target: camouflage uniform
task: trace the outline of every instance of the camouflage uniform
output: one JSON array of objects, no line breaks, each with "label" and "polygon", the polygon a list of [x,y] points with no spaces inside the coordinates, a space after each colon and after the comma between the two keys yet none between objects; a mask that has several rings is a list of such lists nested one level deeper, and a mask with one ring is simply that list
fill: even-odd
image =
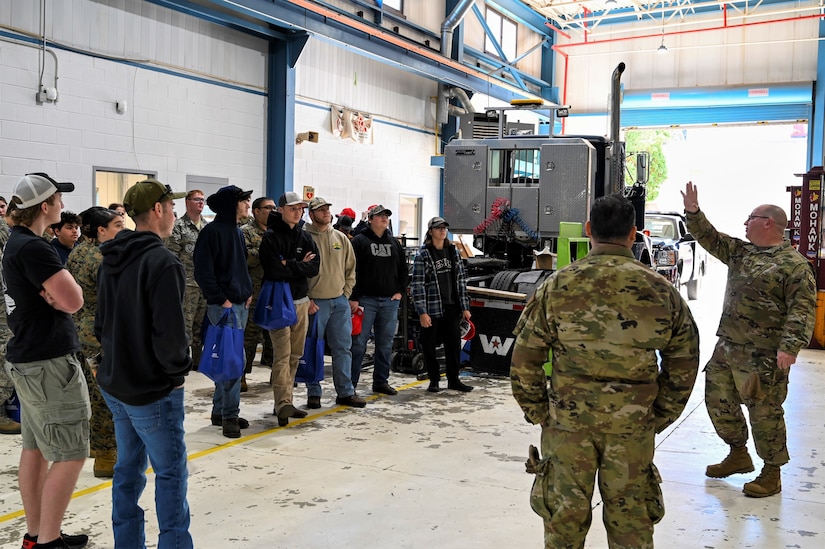
[{"label": "camouflage uniform", "polygon": [[[2,279],[2,271],[0,268],[0,296],[3,300],[2,309],[0,312],[0,418],[6,417],[4,402],[11,396],[13,389],[13,383],[9,377],[3,365],[5,361],[6,344],[12,335],[7,323],[7,319],[5,301],[5,285]],[[0,255],[5,247],[10,235],[10,227],[0,215]]]},{"label": "camouflage uniform", "polygon": [[[729,445],[735,447],[744,446],[748,439],[747,423],[741,408],[742,403],[747,405],[757,453],[767,464],[781,466],[789,461],[786,439],[786,430],[782,405],[787,395],[789,371],[777,367],[777,350],[795,355],[811,341],[815,319],[816,287],[811,266],[805,258],[792,248],[790,241],[771,247],[762,247],[718,232],[700,211],[686,216],[689,230],[704,248],[728,266],[728,277],[722,315],[717,332],[719,339],[713,354],[705,369],[706,376],[705,399],[707,409],[717,434]],[[745,381],[753,371],[757,373],[765,398],[756,400],[742,393]]]},{"label": "camouflage uniform", "polygon": [[[255,305],[262,285],[263,271],[259,257],[259,250],[261,241],[266,229],[261,229],[254,217],[241,227],[247,250],[247,263],[253,286],[253,295],[249,310],[249,318],[253,318]],[[256,353],[258,343],[262,341],[263,349],[261,359],[261,364],[271,366],[273,353],[271,340],[267,331],[263,330],[253,322],[248,322],[245,329],[244,338],[244,345],[246,357],[246,373],[251,372],[252,363]]]},{"label": "camouflage uniform", "polygon": [[[546,548],[582,548],[591,520],[591,503],[596,473],[604,502],[603,519],[611,548],[652,549],[653,526],[664,514],[657,470],[652,462],[655,434],[674,422],[683,410],[695,382],[698,366],[698,332],[689,309],[675,288],[662,277],[635,260],[629,248],[600,243],[585,257],[554,274],[539,288],[523,312],[514,332],[517,337],[510,374],[513,392],[529,423],[542,424],[542,473],[533,491],[543,495],[534,507],[544,519]],[[549,389],[543,365],[551,349],[553,366]],[[658,366],[657,349],[662,359]]]},{"label": "camouflage uniform", "polygon": [[87,239],[82,243],[76,246],[70,254],[66,267],[83,290],[84,306],[73,315],[83,356],[80,361],[87,383],[92,412],[90,423],[90,449],[93,456],[116,450],[116,443],[113,419],[109,408],[102,396],[96,380],[96,373],[88,361],[93,361],[95,369],[102,349],[94,334],[94,324],[97,305],[97,277],[102,258],[98,242]]},{"label": "camouflage uniform", "polygon": [[[175,221],[172,234],[165,242],[168,249],[174,253],[183,263],[186,274],[186,284],[184,300],[184,306],[187,334],[192,351],[193,364],[196,370],[200,359],[202,344],[201,330],[207,308],[206,301],[194,278],[193,252],[200,230],[196,224],[185,214]],[[200,222],[201,229],[205,226],[207,221],[201,215]]]}]

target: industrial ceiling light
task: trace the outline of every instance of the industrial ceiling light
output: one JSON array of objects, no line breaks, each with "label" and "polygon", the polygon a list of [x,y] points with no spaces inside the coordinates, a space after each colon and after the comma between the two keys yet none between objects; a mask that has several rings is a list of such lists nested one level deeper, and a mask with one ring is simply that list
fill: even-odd
[{"label": "industrial ceiling light", "polygon": [[660,45],[657,49],[657,53],[660,55],[664,55],[667,54],[668,50],[664,43],[665,31],[665,21],[664,4],[664,0],[662,0],[662,24],[661,41]]}]

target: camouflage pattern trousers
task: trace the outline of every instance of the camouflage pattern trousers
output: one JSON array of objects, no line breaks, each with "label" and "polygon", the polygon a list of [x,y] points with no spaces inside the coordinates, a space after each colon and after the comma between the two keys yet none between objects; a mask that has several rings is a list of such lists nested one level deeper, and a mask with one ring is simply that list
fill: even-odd
[{"label": "camouflage pattern trousers", "polygon": [[[789,370],[779,370],[776,361],[776,350],[759,349],[749,345],[736,344],[719,338],[712,357],[705,368],[705,402],[708,413],[718,435],[730,446],[744,446],[748,439],[748,427],[741,405],[747,406],[757,455],[767,464],[782,466],[790,460],[787,448],[783,404],[788,394]],[[764,398],[746,398],[743,394],[744,383],[753,373],[757,374]]]},{"label": "camouflage pattern trousers", "polygon": [[599,433],[588,430],[568,431],[551,426],[542,429],[542,474],[538,476],[531,500],[534,510],[544,518],[545,549],[582,549],[592,520],[591,505],[597,473],[599,490],[603,501],[603,519],[610,549],[653,549],[653,527],[664,515],[664,506],[660,487],[661,479],[653,462],[655,436],[652,425],[649,431],[633,434],[619,434]]},{"label": "camouflage pattern trousers", "polygon": [[192,351],[193,364],[195,369],[197,369],[202,351],[203,344],[202,339],[202,328],[207,309],[207,304],[199,286],[187,284],[185,288],[184,301],[184,310],[187,334]]},{"label": "camouflage pattern trousers", "polygon": [[98,350],[83,346],[80,359],[81,367],[86,379],[91,407],[90,430],[90,451],[93,455],[116,450],[115,430],[111,411],[103,398],[96,380],[96,373],[86,358],[96,354]]},{"label": "camouflage pattern trousers", "polygon": [[262,353],[260,363],[271,367],[272,363],[273,352],[271,340],[268,331],[255,324],[253,321],[255,307],[257,303],[257,297],[250,303],[249,312],[249,320],[245,328],[244,335],[244,345],[246,360],[245,373],[250,373],[252,370],[252,366],[257,350],[258,343],[262,343]]}]

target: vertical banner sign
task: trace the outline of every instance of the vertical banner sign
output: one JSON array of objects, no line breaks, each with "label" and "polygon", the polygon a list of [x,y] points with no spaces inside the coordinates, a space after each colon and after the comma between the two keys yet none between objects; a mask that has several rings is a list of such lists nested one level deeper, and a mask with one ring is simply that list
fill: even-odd
[{"label": "vertical banner sign", "polygon": [[315,196],[315,191],[314,187],[310,186],[303,186],[303,199],[308,202],[308,201],[312,200]]},{"label": "vertical banner sign", "polygon": [[802,200],[800,211],[800,219],[801,219],[799,252],[815,265],[818,257],[820,239],[819,222],[820,211],[822,167],[814,167],[807,173],[803,175]]},{"label": "vertical banner sign", "polygon": [[791,196],[791,204],[788,228],[790,232],[790,241],[794,248],[799,249],[800,240],[801,222],[802,196],[802,186],[790,186],[785,189]]}]

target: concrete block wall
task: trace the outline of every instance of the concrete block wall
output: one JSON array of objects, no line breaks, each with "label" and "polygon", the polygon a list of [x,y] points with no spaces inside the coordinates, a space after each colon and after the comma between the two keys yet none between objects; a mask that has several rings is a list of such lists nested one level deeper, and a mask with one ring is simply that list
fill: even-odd
[{"label": "concrete block wall", "polygon": [[[47,35],[60,44],[78,48],[82,53],[52,47],[59,60],[58,102],[35,104],[39,76],[38,49],[12,41],[0,40],[0,195],[8,195],[21,174],[42,170],[62,180],[72,180],[78,188],[64,199],[67,208],[80,211],[94,202],[94,168],[153,173],[177,190],[185,190],[187,175],[223,178],[258,195],[263,192],[266,169],[266,97],[262,85],[266,72],[266,44],[213,25],[204,30],[203,23],[155,6],[130,9],[84,0],[74,0],[74,4],[89,4],[78,13],[89,13],[88,17],[71,17],[71,27],[84,26],[84,33],[51,20],[56,14],[47,14]],[[312,130],[321,133],[321,143],[295,146],[295,189],[308,184],[337,205],[361,210],[378,201],[397,211],[400,195],[422,197],[422,219],[438,214],[440,170],[429,166],[430,156],[435,153],[433,83],[365,58],[311,40],[296,67],[299,85],[295,116],[296,132]],[[330,129],[330,105],[335,103],[375,113],[375,145],[362,145],[333,138]],[[153,47],[142,43],[127,44],[94,38],[94,29],[103,19],[124,28],[140,28],[139,37],[166,37]],[[14,35],[14,28],[35,32],[39,17],[24,17],[0,9],[0,29]],[[175,42],[187,49],[213,52],[211,56],[200,54],[198,67],[192,67],[188,56],[165,51]],[[46,54],[44,85],[53,86],[54,61]],[[141,59],[101,59],[102,54],[117,56],[139,52]],[[321,74],[348,85],[330,88]],[[336,50],[335,63],[323,59],[330,48]],[[125,100],[127,111],[118,115],[115,103]]]}]

